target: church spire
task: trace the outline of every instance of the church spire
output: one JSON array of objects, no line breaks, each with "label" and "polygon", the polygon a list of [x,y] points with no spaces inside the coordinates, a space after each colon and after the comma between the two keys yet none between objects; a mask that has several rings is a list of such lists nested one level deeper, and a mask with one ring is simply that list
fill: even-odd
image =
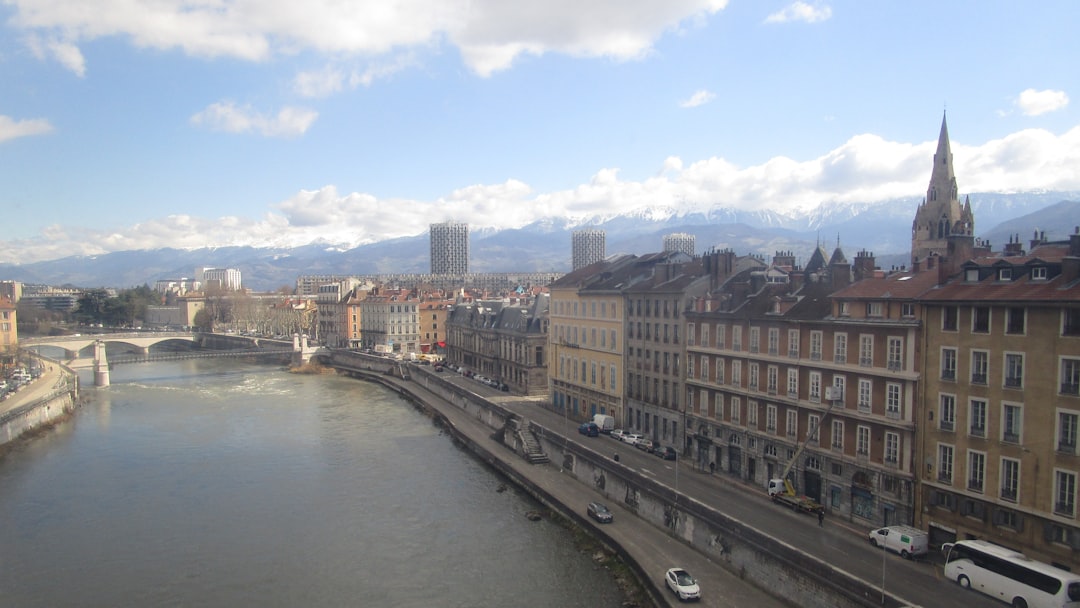
[{"label": "church spire", "polygon": [[943,115],[937,148],[934,157],[934,163],[927,195],[928,201],[936,201],[941,200],[946,203],[956,199],[957,195],[956,183],[952,160],[952,156],[946,117],[943,111]]}]

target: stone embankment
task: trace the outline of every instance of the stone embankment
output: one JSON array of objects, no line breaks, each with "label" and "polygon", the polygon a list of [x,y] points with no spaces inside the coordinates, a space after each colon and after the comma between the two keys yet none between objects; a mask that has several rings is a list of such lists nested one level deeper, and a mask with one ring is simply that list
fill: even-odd
[{"label": "stone embankment", "polygon": [[78,403],[78,378],[74,372],[52,361],[44,361],[45,373],[0,404],[0,447],[23,436],[53,425],[71,415]]},{"label": "stone embankment", "polygon": [[[832,608],[883,606],[887,608],[907,605],[903,601],[837,569],[817,556],[807,554],[762,531],[729,517],[719,510],[656,481],[550,429],[524,419],[517,413],[424,369],[404,374],[396,361],[337,350],[325,364],[357,377],[378,381],[419,404],[446,421],[459,440],[480,457],[534,495],[540,502],[572,519],[581,520],[580,504],[563,502],[549,487],[536,481],[557,471],[555,482],[576,487],[571,497],[587,501],[589,494],[610,497],[621,508],[699,553],[707,562],[720,564],[740,580],[748,581],[771,596],[770,601],[791,605],[791,598],[798,598],[798,606]],[[600,539],[619,553],[651,591],[658,605],[668,605],[670,598],[653,571],[656,566],[642,568],[640,551],[625,550],[616,539],[589,525]],[[466,420],[479,422],[510,451],[491,450],[454,426],[464,412]],[[529,445],[510,429],[528,427],[536,444],[547,454],[557,455],[555,465],[519,466],[529,459]],[[759,601],[730,605],[761,605]]]}]

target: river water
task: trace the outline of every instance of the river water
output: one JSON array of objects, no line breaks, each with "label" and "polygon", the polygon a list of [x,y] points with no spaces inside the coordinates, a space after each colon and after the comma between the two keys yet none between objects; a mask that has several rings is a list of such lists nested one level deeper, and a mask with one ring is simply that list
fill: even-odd
[{"label": "river water", "polygon": [[512,487],[500,493],[502,479],[467,453],[406,402],[378,386],[346,378],[290,374],[277,368],[220,360],[191,360],[116,366],[111,388],[86,390],[89,399],[72,420],[0,457],[0,606],[140,606],[617,607],[624,600],[611,574],[576,547],[570,532],[547,520],[529,521],[524,514],[540,506]]}]

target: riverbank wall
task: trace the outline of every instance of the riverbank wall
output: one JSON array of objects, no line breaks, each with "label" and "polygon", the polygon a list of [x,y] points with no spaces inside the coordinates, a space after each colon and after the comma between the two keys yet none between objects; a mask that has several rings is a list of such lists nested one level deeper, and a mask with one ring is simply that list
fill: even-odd
[{"label": "riverbank wall", "polygon": [[[808,608],[896,608],[906,605],[892,594],[881,595],[881,589],[836,569],[818,557],[802,551],[742,521],[735,520],[713,506],[698,501],[578,443],[570,441],[560,433],[524,419],[521,415],[448,381],[439,375],[388,359],[337,350],[325,363],[353,376],[377,381],[439,414],[445,402],[484,423],[495,434],[500,432],[509,451],[505,454],[492,453],[464,437],[457,437],[480,457],[531,492],[545,505],[572,519],[581,519],[573,505],[564,505],[532,484],[527,475],[511,468],[503,460],[512,452],[522,456],[523,447],[505,431],[512,424],[526,427],[547,454],[557,456],[562,474],[574,481],[594,488],[601,494],[634,511],[639,518],[664,530],[739,576],[780,599]],[[601,538],[633,566],[643,584],[649,581],[634,560],[610,540]],[[650,589],[659,605],[667,605],[666,598],[654,586]],[[435,394],[436,401],[423,393]]]},{"label": "riverbank wall", "polygon": [[56,423],[71,415],[77,404],[77,376],[69,370],[59,370],[59,381],[52,381],[51,389],[28,400],[23,400],[9,408],[0,409],[0,446],[7,444],[27,434]]}]

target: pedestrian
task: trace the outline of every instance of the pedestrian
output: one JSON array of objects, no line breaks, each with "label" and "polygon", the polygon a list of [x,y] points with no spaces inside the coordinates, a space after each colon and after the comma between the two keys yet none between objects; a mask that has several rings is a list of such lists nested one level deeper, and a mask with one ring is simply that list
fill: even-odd
[{"label": "pedestrian", "polygon": [[823,527],[824,514],[824,510],[823,508],[818,510],[818,519],[819,527]]},{"label": "pedestrian", "polygon": [[710,462],[709,465],[710,470],[710,474],[714,474],[715,470],[715,462]]}]

